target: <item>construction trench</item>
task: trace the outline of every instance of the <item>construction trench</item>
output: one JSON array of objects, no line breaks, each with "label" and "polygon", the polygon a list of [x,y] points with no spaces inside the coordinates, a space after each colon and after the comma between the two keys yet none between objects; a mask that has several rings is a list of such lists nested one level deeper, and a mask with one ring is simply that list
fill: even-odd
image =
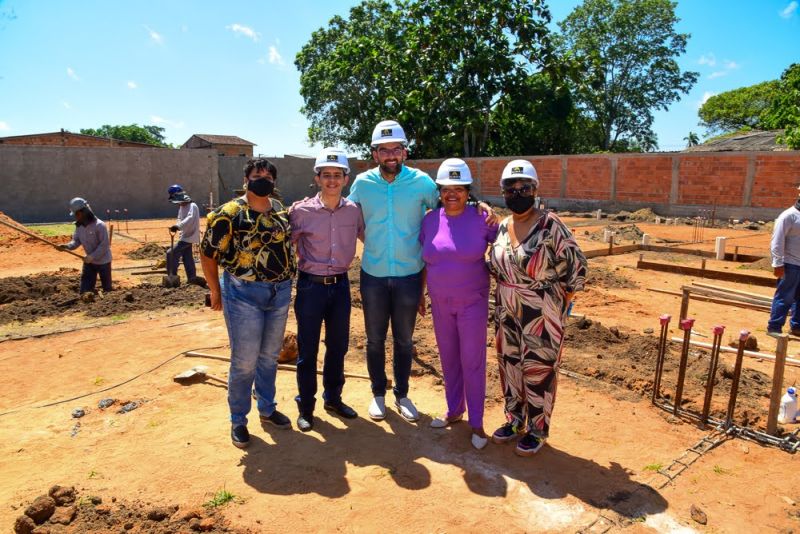
[{"label": "construction trench", "polygon": [[[584,218],[566,219],[591,259],[586,292],[579,294],[566,333],[560,390],[553,425],[579,429],[580,418],[569,411],[587,403],[629,403],[638,414],[651,403],[677,433],[671,449],[661,453],[659,468],[642,471],[634,485],[591,489],[585,496],[565,482],[553,482],[585,508],[564,527],[554,523],[553,531],[605,532],[628,528],[642,517],[665,513],[648,487],[660,492],[685,484],[703,470],[703,461],[734,442],[755,442],[766,447],[761,454],[783,463],[796,457],[798,426],[777,424],[774,417],[774,394],[792,383],[797,376],[797,339],[771,339],[763,333],[774,280],[766,269],[748,268],[763,259],[765,230],[732,229],[725,260],[715,260],[713,233],[721,231],[710,226],[656,224],[652,221],[594,221]],[[93,408],[101,398],[114,397],[116,409],[124,401],[138,401],[139,408],[129,415],[102,416],[128,428],[125,417],[140,417],[161,403],[166,411],[179,406],[163,395],[199,395],[224,412],[224,388],[212,376],[225,382],[226,362],[186,357],[191,348],[217,346],[199,353],[227,357],[222,319],[203,307],[205,289],[184,283],[176,288],[161,288],[158,258],[170,236],[156,224],[128,221],[129,228],[115,239],[115,280],[120,288],[88,302],[77,298],[79,263],[42,249],[23,238],[0,241],[0,274],[6,273],[1,255],[15,247],[31,247],[33,257],[40,254],[41,273],[0,277],[0,364],[20,366],[25,348],[42,346],[43,358],[51,350],[60,353],[56,366],[95,343],[115,344],[122,332],[139,333],[148,366],[123,365],[94,389],[89,382],[59,391],[3,396],[0,421],[7,423],[15,417],[35,418],[58,408],[63,415],[48,415],[48,426],[76,432],[61,448],[101,432],[115,432],[101,424],[102,409]],[[418,322],[412,382],[436,392],[430,412],[436,413],[443,401],[437,349],[428,317]],[[351,347],[345,367],[357,376],[346,384],[355,392],[368,389],[363,361],[364,339],[358,284],[358,260],[349,271],[353,304]],[[122,498],[126,491],[109,480],[99,483],[84,471],[72,477],[3,486],[13,491],[14,502],[27,502],[51,484],[81,485],[93,493],[108,487]],[[501,412],[502,400],[499,378],[490,346],[487,370],[487,413]],[[290,367],[279,373],[285,397],[282,405],[290,412],[294,386]],[[592,451],[555,438],[548,448],[592,458]],[[187,383],[167,386],[175,375],[199,365],[207,366]],[[668,509],[677,523],[700,528],[684,507]],[[785,504],[784,515],[769,516],[770,524],[792,526],[794,505]],[[660,240],[658,230],[675,227],[688,233],[679,247],[671,233]],[[725,525],[714,503],[703,503],[711,525]],[[56,422],[80,405],[88,414],[78,420]],[[40,406],[88,393],[88,397],[45,408]],[[157,350],[146,346],[150,335],[158,335]],[[582,402],[571,401],[571,391],[584,391]],[[134,381],[102,393],[91,391],[110,388],[136,376]],[[624,229],[604,243],[604,232]],[[447,447],[431,456],[440,464]],[[156,365],[177,354],[178,358],[150,372]],[[165,506],[185,504],[174,495]],[[147,504],[137,525],[147,524]],[[115,393],[138,384],[137,393]],[[636,426],[621,419],[608,425]],[[644,234],[652,236],[649,244],[641,244]],[[207,427],[225,426],[209,419]],[[646,462],[641,460],[631,469],[641,469]],[[516,519],[528,517],[515,508]],[[428,433],[427,425],[420,425],[419,433]],[[490,345],[493,325],[487,324]],[[495,493],[485,488],[476,495]],[[2,516],[13,523],[12,512]],[[150,423],[142,421],[142,434]]]}]

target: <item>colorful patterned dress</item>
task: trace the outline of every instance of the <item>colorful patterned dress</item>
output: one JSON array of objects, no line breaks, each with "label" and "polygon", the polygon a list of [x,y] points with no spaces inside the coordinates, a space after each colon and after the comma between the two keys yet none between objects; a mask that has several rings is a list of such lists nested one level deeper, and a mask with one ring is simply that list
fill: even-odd
[{"label": "colorful patterned dress", "polygon": [[495,318],[496,336],[501,384],[505,399],[505,412],[508,421],[513,424],[516,431],[525,431],[541,438],[547,438],[556,390],[557,374],[560,363],[565,320],[567,315],[566,294],[583,289],[587,263],[571,232],[556,215],[548,212],[541,216],[517,247],[512,245],[508,229],[509,218],[502,222],[490,253],[491,269],[497,280]]}]

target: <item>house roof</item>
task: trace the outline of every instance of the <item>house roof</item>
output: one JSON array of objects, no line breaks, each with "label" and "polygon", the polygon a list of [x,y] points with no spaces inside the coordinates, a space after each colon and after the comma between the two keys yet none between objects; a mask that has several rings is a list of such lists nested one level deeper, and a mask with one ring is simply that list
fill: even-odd
[{"label": "house roof", "polygon": [[685,149],[686,152],[704,152],[711,151],[715,152],[724,151],[777,151],[788,150],[787,146],[776,141],[777,136],[782,135],[785,130],[772,130],[768,131],[753,131],[736,134],[723,138],[716,139]]},{"label": "house roof", "polygon": [[237,136],[204,134],[195,134],[191,137],[197,138],[212,144],[239,145],[255,146],[255,143],[250,142]]}]

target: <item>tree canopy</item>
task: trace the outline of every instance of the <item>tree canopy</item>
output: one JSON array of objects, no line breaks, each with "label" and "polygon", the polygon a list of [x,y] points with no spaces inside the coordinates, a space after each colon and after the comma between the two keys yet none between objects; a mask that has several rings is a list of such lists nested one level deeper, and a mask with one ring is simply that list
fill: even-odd
[{"label": "tree canopy", "polygon": [[675,32],[675,26],[679,20],[675,14],[675,2],[668,0],[586,0],[561,23],[563,53],[576,58],[585,70],[585,78],[575,87],[575,96],[580,105],[601,128],[600,149],[614,151],[622,138],[631,138],[640,144],[649,144],[654,137],[652,130],[653,116],[652,111],[658,109],[666,110],[670,104],[688,92],[697,80],[698,73],[680,70],[676,58],[684,53],[689,35]]},{"label": "tree canopy", "polygon": [[768,110],[764,113],[764,122],[766,127],[776,129],[785,129],[784,135],[779,139],[793,149],[800,149],[800,64],[796,63],[789,66],[782,74],[778,84],[777,91]]},{"label": "tree canopy", "polygon": [[710,97],[700,108],[698,113],[701,120],[701,125],[713,134],[749,129],[763,128],[764,114],[769,108],[778,90],[778,82],[773,80],[724,92]]},{"label": "tree canopy", "polygon": [[141,126],[137,124],[123,125],[106,125],[96,129],[89,128],[80,130],[80,134],[96,136],[149,144],[160,147],[166,147],[171,146],[166,143],[163,133],[166,129],[153,125],[147,125]]}]

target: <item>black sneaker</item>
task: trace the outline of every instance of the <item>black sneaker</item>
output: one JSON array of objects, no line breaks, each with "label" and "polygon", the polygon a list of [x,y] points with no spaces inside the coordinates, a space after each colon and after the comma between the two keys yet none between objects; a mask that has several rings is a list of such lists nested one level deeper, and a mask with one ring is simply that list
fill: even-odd
[{"label": "black sneaker", "polygon": [[326,411],[334,413],[340,416],[348,419],[352,419],[357,418],[358,415],[356,411],[341,401],[337,402],[325,402],[324,407]]},{"label": "black sneaker", "polygon": [[520,439],[515,449],[515,453],[520,456],[532,456],[540,450],[545,443],[546,439],[545,438],[541,438],[529,433]]},{"label": "black sneaker", "polygon": [[507,422],[495,431],[492,436],[492,441],[499,444],[508,442],[514,439],[519,436],[519,433],[513,424],[514,423]]},{"label": "black sneaker", "polygon": [[268,416],[260,415],[260,420],[262,423],[266,423],[270,424],[279,428],[291,428],[291,423],[289,418],[277,410],[274,410],[272,414]]},{"label": "black sneaker", "polygon": [[314,419],[312,415],[307,415],[301,414],[297,420],[297,425],[299,429],[303,432],[307,432],[313,429]]},{"label": "black sneaker", "polygon": [[250,440],[249,432],[246,426],[242,425],[239,425],[232,428],[231,433],[231,438],[233,445],[238,448],[242,449],[246,448],[249,444]]}]

